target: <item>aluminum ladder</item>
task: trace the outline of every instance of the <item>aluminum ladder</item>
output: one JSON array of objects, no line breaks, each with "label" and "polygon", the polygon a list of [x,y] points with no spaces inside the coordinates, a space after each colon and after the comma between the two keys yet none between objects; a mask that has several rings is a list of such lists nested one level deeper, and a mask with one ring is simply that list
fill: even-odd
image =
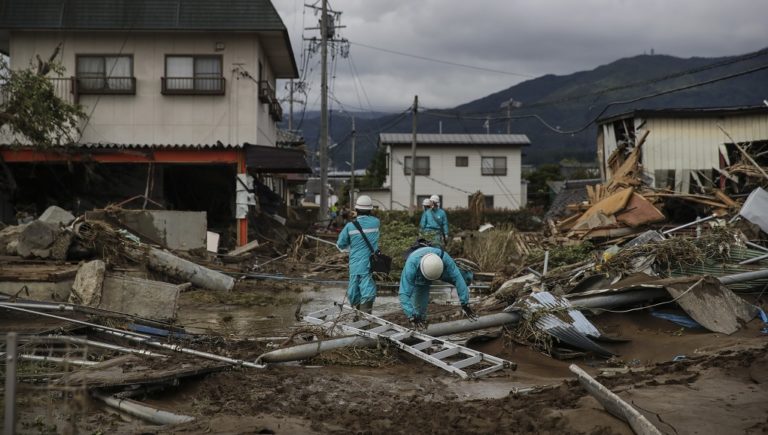
[{"label": "aluminum ladder", "polygon": [[389,341],[399,348],[416,357],[456,375],[463,379],[478,378],[506,368],[516,369],[516,364],[506,360],[461,346],[439,338],[433,337],[357,310],[351,307],[336,305],[336,306],[307,314],[303,318],[306,322],[316,325],[321,325],[329,328],[331,334],[354,334],[373,339],[384,339]]}]

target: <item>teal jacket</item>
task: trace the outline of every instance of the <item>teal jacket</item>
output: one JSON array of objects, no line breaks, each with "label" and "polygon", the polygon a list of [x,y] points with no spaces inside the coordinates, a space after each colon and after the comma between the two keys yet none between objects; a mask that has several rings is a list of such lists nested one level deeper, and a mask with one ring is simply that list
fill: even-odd
[{"label": "teal jacket", "polygon": [[443,272],[439,280],[454,285],[456,288],[461,304],[467,304],[469,300],[469,289],[462,273],[452,258],[443,250],[439,248],[429,247],[424,247],[418,249],[411,253],[407,259],[401,274],[399,293],[400,303],[406,317],[411,318],[416,314],[423,316],[427,313],[417,313],[413,303],[413,297],[416,292],[428,292],[432,282],[424,277],[420,270],[420,262],[422,257],[429,253],[434,253],[442,256],[444,267]]},{"label": "teal jacket", "polygon": [[449,228],[447,214],[441,207],[436,209],[428,209],[422,214],[420,222],[420,230],[424,232],[429,231],[433,231],[441,234],[447,237]]},{"label": "teal jacket", "polygon": [[[370,258],[371,252],[362,236],[352,222],[348,222],[340,233],[336,244],[340,250],[349,248],[349,271],[350,275],[363,275],[371,273],[370,266]],[[362,215],[356,218],[374,249],[378,250],[380,220],[378,218],[367,215]]]}]

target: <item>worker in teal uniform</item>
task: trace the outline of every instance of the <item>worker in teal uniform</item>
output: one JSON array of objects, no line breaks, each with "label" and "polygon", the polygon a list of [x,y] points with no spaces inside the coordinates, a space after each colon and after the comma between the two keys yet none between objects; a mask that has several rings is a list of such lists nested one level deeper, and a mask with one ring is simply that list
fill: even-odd
[{"label": "worker in teal uniform", "polygon": [[351,305],[357,309],[370,314],[377,294],[377,288],[373,276],[370,263],[371,251],[363,238],[365,236],[376,251],[378,248],[380,223],[379,219],[371,215],[373,208],[372,200],[369,196],[361,195],[355,203],[356,220],[359,224],[362,230],[357,229],[353,222],[348,222],[341,231],[336,244],[339,249],[344,250],[349,248],[349,281],[347,297]]},{"label": "worker in teal uniform", "polygon": [[451,284],[456,287],[463,314],[473,320],[477,317],[469,305],[469,291],[466,279],[454,261],[443,249],[439,248],[426,246],[417,249],[410,254],[407,259],[401,275],[399,297],[402,309],[411,324],[418,329],[424,328],[426,324],[427,308],[429,301],[429,290],[433,281],[439,280]]},{"label": "worker in teal uniform", "polygon": [[426,206],[428,200],[431,207],[425,209],[421,217],[420,224],[420,229],[421,237],[431,241],[435,245],[445,246],[448,234],[448,228],[447,215],[443,209],[439,207],[439,196],[433,195],[429,200],[425,199],[423,203]]}]

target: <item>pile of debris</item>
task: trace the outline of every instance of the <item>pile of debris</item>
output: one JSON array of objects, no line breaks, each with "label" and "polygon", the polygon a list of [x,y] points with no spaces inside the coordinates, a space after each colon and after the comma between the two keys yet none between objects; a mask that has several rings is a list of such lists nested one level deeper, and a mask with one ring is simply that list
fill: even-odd
[{"label": "pile of debris", "polygon": [[[643,145],[650,131],[646,130],[633,146],[625,146],[615,149],[607,161],[606,171],[612,176],[603,184],[585,185],[587,200],[581,203],[569,204],[566,208],[572,214],[558,221],[550,221],[549,225],[552,235],[569,239],[589,240],[624,239],[638,234],[650,226],[661,225],[669,221],[663,210],[675,215],[684,215],[726,217],[734,215],[742,206],[741,200],[750,192],[768,186],[768,174],[742,146],[735,144],[740,153],[741,159],[724,169],[716,169],[721,175],[716,187],[707,187],[707,181],[712,185],[712,180],[706,180],[698,171],[691,172],[692,186],[698,193],[682,193],[666,188],[651,187],[644,176],[641,161]],[[682,213],[680,209],[687,209],[688,213]]]}]

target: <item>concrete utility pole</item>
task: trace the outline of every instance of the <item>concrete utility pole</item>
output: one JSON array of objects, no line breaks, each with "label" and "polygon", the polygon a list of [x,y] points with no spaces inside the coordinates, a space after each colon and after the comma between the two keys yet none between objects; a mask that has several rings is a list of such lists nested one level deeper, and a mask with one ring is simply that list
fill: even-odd
[{"label": "concrete utility pole", "polygon": [[522,107],[522,102],[518,101],[511,97],[510,99],[500,104],[500,108],[506,108],[507,114],[507,134],[511,134],[511,112],[512,108],[518,108]]},{"label": "concrete utility pole", "polygon": [[411,169],[410,192],[410,214],[413,215],[416,209],[415,179],[417,136],[417,124],[418,102],[418,98],[417,94],[414,98],[413,111],[412,136]]},{"label": "concrete utility pole", "polygon": [[289,96],[290,94],[289,103],[289,112],[288,127],[288,131],[292,132],[293,130],[293,105],[294,99],[293,101],[294,91],[294,81],[292,78],[290,81],[290,91]]},{"label": "concrete utility pole", "polygon": [[351,143],[351,164],[350,195],[350,208],[354,208],[355,194],[355,159],[356,139],[356,135],[355,118],[353,114],[351,117],[352,122]]},{"label": "concrete utility pole", "polygon": [[327,0],[322,0],[322,6],[320,26],[321,40],[321,117],[320,140],[320,185],[321,183],[319,218],[322,221],[328,217],[328,189],[327,185],[328,179],[328,115],[327,111],[328,105],[327,61],[328,53],[328,9]]}]

